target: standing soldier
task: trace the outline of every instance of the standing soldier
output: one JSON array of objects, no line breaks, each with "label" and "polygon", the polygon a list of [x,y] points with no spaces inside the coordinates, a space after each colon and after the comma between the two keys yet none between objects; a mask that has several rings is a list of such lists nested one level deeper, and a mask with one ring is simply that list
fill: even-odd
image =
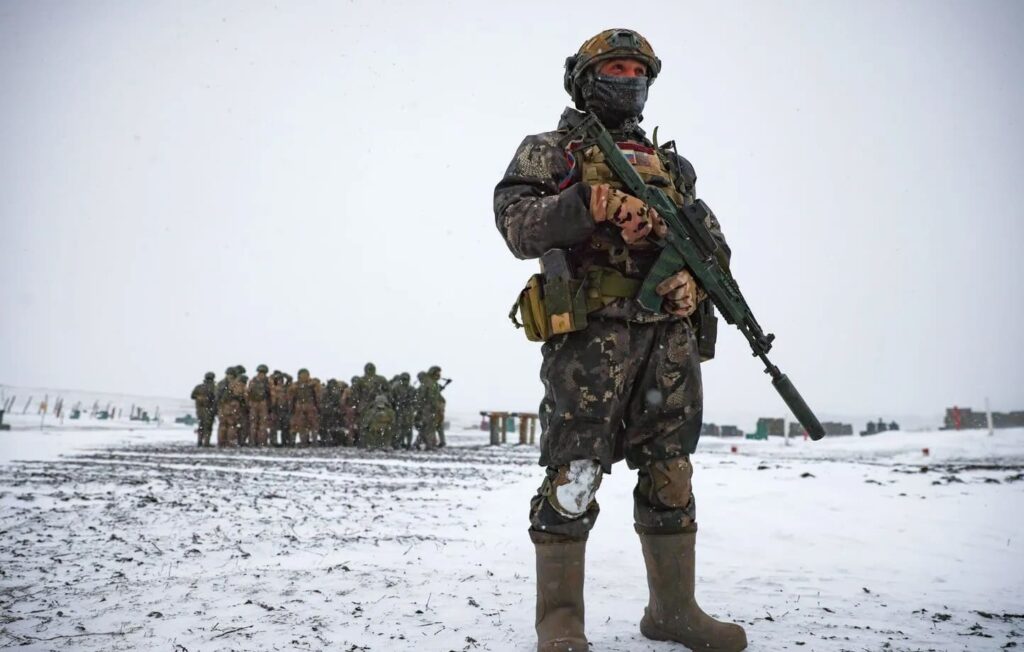
[{"label": "standing soldier", "polygon": [[430,373],[422,373],[417,376],[421,382],[417,391],[415,424],[418,430],[418,442],[422,442],[425,450],[433,450],[437,445],[436,433],[438,420],[441,409],[441,399],[439,386]]},{"label": "standing soldier", "polygon": [[222,447],[226,446],[227,440],[227,423],[223,414],[223,408],[224,400],[229,384],[236,374],[234,366],[226,368],[224,377],[215,385],[215,404],[217,413],[218,425],[218,447]]},{"label": "standing soldier", "polygon": [[343,381],[339,381],[341,412],[341,418],[343,437],[341,444],[345,446],[352,446],[355,442],[355,435],[356,427],[354,423],[355,413],[353,406],[352,391],[350,386]]},{"label": "standing soldier", "polygon": [[363,434],[362,447],[369,449],[382,449],[391,447],[395,422],[395,411],[389,406],[387,395],[379,394],[374,398],[372,403],[364,413],[361,428]]},{"label": "standing soldier", "polygon": [[216,388],[214,382],[215,376],[214,372],[207,372],[204,376],[204,381],[193,389],[191,397],[195,403],[196,413],[198,421],[198,437],[197,446],[202,447],[209,447],[216,410]]},{"label": "standing soldier", "polygon": [[247,395],[250,424],[251,444],[256,447],[266,446],[269,438],[270,424],[270,411],[271,395],[270,380],[267,375],[268,367],[261,363],[257,368],[257,375],[249,382]]},{"label": "standing soldier", "polygon": [[400,447],[407,449],[412,448],[413,432],[415,417],[416,389],[410,385],[410,375],[403,371],[392,385],[391,392],[391,402],[394,408],[396,415],[395,431],[393,445],[396,449]]},{"label": "standing soldier", "polygon": [[[250,421],[250,416],[247,402],[243,403],[241,426],[237,442],[238,446],[247,446],[251,444]],[[236,375],[242,378],[247,387],[248,381],[247,373],[244,365],[235,365]]]},{"label": "standing soldier", "polygon": [[291,415],[291,421],[289,437],[292,443],[297,435],[304,446],[310,445],[313,437],[319,427],[319,407],[317,386],[311,377],[308,370],[303,368],[299,370],[296,381],[292,384],[289,390],[289,403]]},{"label": "standing soldier", "polygon": [[334,445],[340,445],[342,441],[342,416],[341,391],[337,379],[329,379],[327,383],[322,404],[321,419],[321,427],[322,441]]},{"label": "standing soldier", "polygon": [[438,447],[446,447],[446,439],[444,430],[445,420],[446,401],[443,395],[443,392],[451,381],[450,379],[442,379],[440,367],[435,365],[427,371],[438,385],[438,394],[440,402],[440,409],[438,413],[437,431],[438,443]]},{"label": "standing soldier", "polygon": [[350,407],[352,415],[350,430],[350,437],[353,446],[358,444],[360,439],[359,427],[363,409],[361,403],[362,391],[362,380],[360,376],[352,376],[349,390],[350,394]]},{"label": "standing soldier", "polygon": [[246,406],[246,378],[243,374],[230,377],[220,400],[218,411],[220,422],[218,434],[218,446],[239,446]]},{"label": "standing soldier", "polygon": [[[663,190],[679,206],[695,203],[694,168],[671,147],[654,145],[639,126],[649,87],[662,68],[649,43],[634,31],[613,28],[590,39],[565,62],[564,85],[579,110],[565,109],[556,131],[526,137],[494,192],[495,223],[513,254],[522,259],[538,258],[550,250],[565,260],[587,303],[587,323],[542,314],[541,321],[560,327],[542,346],[541,376],[546,390],[540,411],[543,425],[540,462],[547,476],[531,503],[530,534],[536,550],[538,651],[585,650],[583,591],[585,542],[599,512],[595,497],[601,478],[620,458],[639,473],[634,498],[635,528],[641,540],[651,598],[640,624],[640,632],[650,639],[676,641],[693,650],[736,652],[747,647],[743,627],[715,620],[701,610],[694,598],[696,525],[689,455],[695,451],[702,421],[702,394],[697,332],[703,310],[693,315],[706,296],[685,267],[658,285],[662,310],[650,313],[633,300],[660,252],[656,241],[668,231],[658,212],[627,192],[594,143],[570,135],[590,112],[600,119],[641,178]],[[709,215],[704,223],[727,257],[729,251],[716,219]]]}]

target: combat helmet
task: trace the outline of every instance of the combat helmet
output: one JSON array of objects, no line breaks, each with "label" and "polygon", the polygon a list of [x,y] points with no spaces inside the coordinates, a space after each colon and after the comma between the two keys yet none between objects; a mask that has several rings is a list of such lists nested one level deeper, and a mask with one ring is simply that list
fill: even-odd
[{"label": "combat helmet", "polygon": [[257,373],[267,373],[269,370],[268,366],[264,364],[260,364],[256,369]]},{"label": "combat helmet", "polygon": [[211,371],[210,372],[206,372],[204,375],[204,380],[214,380],[215,378],[215,373]]},{"label": "combat helmet", "polygon": [[242,365],[236,365],[235,369],[237,375],[242,375],[246,374],[246,370],[244,366]]},{"label": "combat helmet", "polygon": [[431,366],[427,372],[427,375],[435,379],[440,379],[441,375],[441,368],[436,365]]},{"label": "combat helmet", "polygon": [[632,58],[643,62],[647,68],[648,87],[660,73],[661,62],[654,52],[649,42],[641,35],[633,30],[622,28],[606,30],[584,42],[576,54],[568,57],[565,62],[564,87],[572,98],[577,108],[584,109],[584,101],[582,88],[586,75],[598,64],[609,59],[618,58]]},{"label": "combat helmet", "polygon": [[364,367],[364,373],[367,375],[376,375],[376,365],[372,362],[367,362]]}]

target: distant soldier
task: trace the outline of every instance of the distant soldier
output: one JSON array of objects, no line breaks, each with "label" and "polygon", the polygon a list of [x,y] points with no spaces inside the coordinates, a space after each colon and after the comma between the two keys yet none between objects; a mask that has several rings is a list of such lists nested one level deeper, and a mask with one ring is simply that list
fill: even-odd
[{"label": "distant soldier", "polygon": [[338,381],[330,378],[327,382],[322,404],[321,419],[321,441],[333,445],[342,445],[343,432],[342,391]]},{"label": "distant soldier", "polygon": [[391,447],[392,433],[395,423],[395,411],[388,405],[388,397],[384,394],[379,394],[374,399],[371,405],[364,413],[361,425],[362,439],[362,447],[369,449],[382,449]]},{"label": "distant soldier", "polygon": [[319,402],[317,386],[311,377],[308,370],[303,368],[299,370],[296,381],[289,387],[289,403],[291,414],[290,438],[294,440],[297,435],[302,444],[307,446],[311,444],[314,434],[319,429]]},{"label": "distant soldier", "polygon": [[[247,446],[251,444],[250,422],[248,405],[245,401],[243,405],[241,426],[237,443],[240,446]],[[243,381],[247,387],[248,381],[247,371],[244,366],[240,364],[235,366],[236,374],[239,378],[244,378]]]},{"label": "distant soldier", "polygon": [[415,424],[419,432],[419,439],[426,450],[433,450],[437,445],[437,423],[443,409],[443,401],[438,383],[430,373],[423,373],[419,376],[420,385],[417,391],[417,398],[416,402],[417,410]]},{"label": "distant soldier", "polygon": [[291,415],[290,410],[289,389],[292,383],[292,377],[286,373],[275,371],[273,376],[272,393],[272,437],[279,446],[292,445],[294,441],[290,434],[290,423]]},{"label": "distant soldier", "polygon": [[393,446],[397,448],[401,447],[407,449],[412,447],[416,405],[416,390],[410,383],[410,375],[404,372],[398,375],[391,388],[391,403],[396,413],[396,421],[394,432]]},{"label": "distant soldier", "polygon": [[435,365],[428,370],[428,374],[438,383],[438,394],[440,398],[440,410],[438,414],[437,429],[438,443],[438,447],[442,447],[446,446],[446,441],[444,429],[446,405],[446,400],[443,395],[443,391],[451,381],[450,379],[442,379],[440,367]]},{"label": "distant soldier", "polygon": [[266,446],[269,438],[270,422],[271,384],[267,375],[268,367],[261,363],[257,368],[257,375],[249,382],[247,395],[249,420],[251,440],[250,444],[257,447]]},{"label": "distant soldier", "polygon": [[190,397],[195,403],[196,414],[198,421],[197,437],[198,435],[197,447],[209,447],[211,438],[214,419],[216,415],[216,388],[214,382],[215,376],[214,372],[207,372],[204,377],[204,381],[193,389]]},{"label": "distant soldier", "polygon": [[362,389],[362,377],[358,376],[352,376],[349,390],[350,396],[349,401],[352,414],[350,436],[354,445],[359,443],[360,435],[359,431],[360,421],[363,410],[361,403]]},{"label": "distant soldier", "polygon": [[342,445],[347,446],[351,446],[355,444],[355,435],[357,428],[355,422],[355,412],[353,402],[351,386],[343,381],[339,381],[342,426],[343,436]]},{"label": "distant soldier", "polygon": [[218,404],[218,416],[220,421],[218,433],[218,446],[222,447],[229,446],[239,446],[245,412],[246,390],[246,376],[243,374],[230,377]]},{"label": "distant soldier", "polygon": [[236,375],[235,367],[231,366],[226,368],[224,377],[215,384],[215,408],[217,412],[218,426],[218,437],[217,446],[222,447],[226,445],[226,432],[227,424],[221,413],[222,409],[223,400],[230,382]]}]

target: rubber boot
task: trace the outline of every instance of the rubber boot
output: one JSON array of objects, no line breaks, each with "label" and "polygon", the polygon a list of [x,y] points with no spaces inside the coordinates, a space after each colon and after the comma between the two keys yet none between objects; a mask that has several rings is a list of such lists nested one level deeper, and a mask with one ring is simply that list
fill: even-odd
[{"label": "rubber boot", "polygon": [[535,545],[537,581],[536,628],[538,639],[537,652],[586,652],[590,649],[584,631],[584,604],[583,600],[585,541],[565,540],[564,538],[531,531],[530,535]]},{"label": "rubber boot", "polygon": [[650,599],[640,625],[641,633],[649,639],[681,643],[691,650],[705,652],[739,652],[747,647],[745,630],[737,624],[718,621],[703,612],[695,600],[695,547],[696,531],[670,534],[639,534],[647,570]]}]

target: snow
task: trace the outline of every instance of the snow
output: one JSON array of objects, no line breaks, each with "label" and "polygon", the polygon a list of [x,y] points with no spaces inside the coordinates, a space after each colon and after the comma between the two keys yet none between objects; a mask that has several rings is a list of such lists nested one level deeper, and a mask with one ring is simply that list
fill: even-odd
[{"label": "snow", "polygon": [[[432,453],[385,453],[343,449],[232,450],[196,449],[188,427],[44,427],[14,421],[15,430],[0,433],[0,647],[34,650],[533,650],[533,552],[526,533],[528,500],[543,479],[535,447],[490,447],[470,416],[454,419],[449,448]],[[746,626],[751,650],[991,650],[1024,646],[1024,429],[998,431],[887,433],[870,438],[844,437],[818,442],[705,438],[693,459],[698,511],[698,598],[705,610]],[[632,530],[632,473],[619,464],[603,481],[597,497],[603,509],[587,548],[587,630],[594,649],[609,652],[674,650],[680,646],[646,641],[637,631],[647,592],[638,540]]]}]

